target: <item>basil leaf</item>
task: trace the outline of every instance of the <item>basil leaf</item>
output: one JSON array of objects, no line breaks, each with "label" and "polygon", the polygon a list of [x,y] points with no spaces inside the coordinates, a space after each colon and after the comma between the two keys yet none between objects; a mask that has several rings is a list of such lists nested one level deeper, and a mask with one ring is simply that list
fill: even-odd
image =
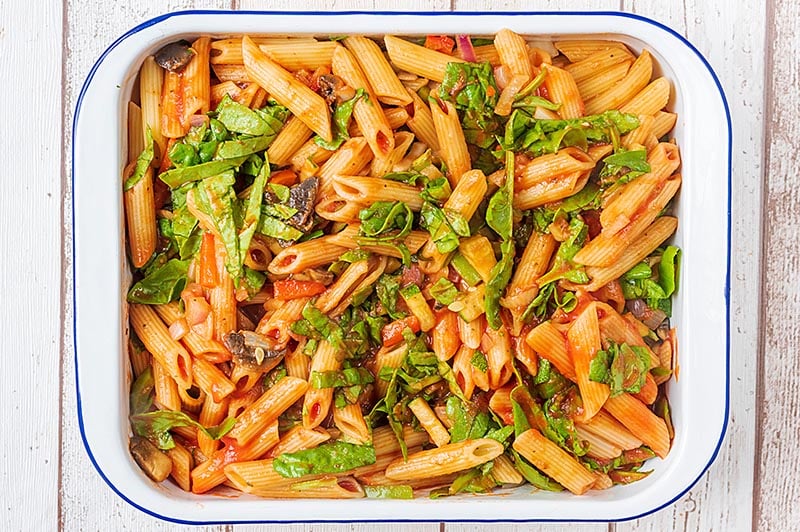
[{"label": "basil leaf", "polygon": [[312,449],[308,449],[292,453],[285,453],[280,455],[273,460],[273,469],[282,476],[286,478],[298,478],[305,475],[344,472],[358,467],[375,463],[376,459],[374,447],[370,445],[357,445],[341,441],[331,442]]},{"label": "basil leaf", "polygon": [[146,137],[145,147],[141,154],[137,157],[137,161],[132,175],[125,180],[123,187],[125,191],[129,190],[135,186],[144,176],[152,164],[154,157],[154,144],[151,130],[148,126],[145,133]]},{"label": "basil leaf", "polygon": [[157,411],[133,415],[130,417],[132,427],[135,433],[150,440],[162,450],[168,450],[176,446],[169,430],[178,427],[193,427],[200,430],[213,440],[219,440],[232,429],[236,422],[236,418],[230,417],[217,426],[213,427],[205,427],[183,412],[159,410]]},{"label": "basil leaf", "polygon": [[187,280],[189,260],[182,261],[177,259],[171,259],[132,286],[127,295],[127,300],[132,303],[156,305],[168,303],[179,298]]}]

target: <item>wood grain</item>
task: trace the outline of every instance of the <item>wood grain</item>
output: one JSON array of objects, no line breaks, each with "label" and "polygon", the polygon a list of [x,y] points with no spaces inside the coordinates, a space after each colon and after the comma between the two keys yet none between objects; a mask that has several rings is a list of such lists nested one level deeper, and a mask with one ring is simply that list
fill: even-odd
[{"label": "wood grain", "polygon": [[[58,390],[59,342],[59,219],[60,199],[59,180],[60,170],[61,116],[57,110],[60,97],[59,71],[61,62],[61,6],[57,3],[29,4],[0,0],[0,79],[17,81],[6,84],[5,105],[0,106],[0,124],[4,125],[5,148],[0,151],[0,165],[5,171],[3,182],[5,190],[0,195],[0,241],[3,251],[3,265],[0,286],[3,302],[0,308],[2,370],[0,374],[0,402],[6,415],[3,425],[0,470],[0,530],[51,529],[57,524],[58,448]],[[38,502],[36,512],[17,512],[34,499]],[[29,65],[37,65],[34,72],[29,72]]]},{"label": "wood grain", "polygon": [[662,21],[688,38],[706,57],[716,71],[726,92],[733,119],[733,162],[732,189],[734,193],[731,271],[731,410],[726,440],[714,464],[693,489],[672,506],[652,516],[616,526],[617,530],[687,530],[744,530],[750,528],[754,445],[754,407],[756,383],[758,314],[759,294],[755,288],[759,282],[759,237],[762,163],[763,101],[760,82],[764,74],[763,57],[747,52],[760,49],[764,40],[765,10],[763,5],[737,3],[737,9],[729,9],[721,3],[707,2],[635,2],[625,0],[624,7],[628,10]]},{"label": "wood grain", "polygon": [[[64,530],[164,531],[173,530],[174,526],[151,517],[130,506],[112,491],[98,475],[89,461],[81,441],[76,412],[75,378],[72,336],[72,291],[71,278],[66,275],[64,290],[65,315],[62,386],[62,408],[63,416],[61,485],[59,495],[61,504],[60,527]],[[71,127],[76,99],[85,77],[96,59],[118,36],[137,24],[150,18],[170,11],[193,8],[231,8],[230,0],[149,0],[130,3],[66,0],[68,30],[64,45],[64,121]],[[64,271],[70,271],[71,235],[67,225],[64,240],[66,259]],[[69,165],[71,144],[67,135],[64,147],[65,161]],[[204,527],[195,530],[222,532],[226,527]],[[70,203],[65,201],[65,220],[71,220]],[[71,184],[67,180],[64,191],[65,197],[69,197]]]},{"label": "wood grain", "polygon": [[800,521],[800,484],[797,475],[800,452],[797,442],[800,431],[797,423],[800,418],[800,385],[798,381],[798,355],[800,351],[800,334],[793,320],[800,312],[800,294],[798,290],[798,275],[800,269],[800,194],[798,187],[800,172],[800,158],[797,151],[798,125],[800,70],[797,59],[797,48],[800,43],[800,4],[791,0],[778,0],[771,3],[775,11],[769,15],[766,56],[773,66],[766,82],[766,163],[767,167],[764,240],[764,278],[762,306],[763,334],[763,364],[761,369],[757,433],[759,434],[755,488],[759,496],[755,502],[753,523],[758,530],[769,531],[796,530]]}]

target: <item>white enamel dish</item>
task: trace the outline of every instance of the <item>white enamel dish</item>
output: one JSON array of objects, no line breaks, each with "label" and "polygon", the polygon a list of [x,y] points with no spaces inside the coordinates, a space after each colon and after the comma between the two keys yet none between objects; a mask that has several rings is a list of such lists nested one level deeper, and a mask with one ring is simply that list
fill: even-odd
[{"label": "white enamel dish", "polygon": [[[719,81],[704,58],[683,38],[665,26],[637,16],[617,13],[303,13],[183,12],[158,17],[131,30],[112,45],[95,64],[84,85],[76,109],[73,136],[74,331],[79,423],[86,449],[99,474],[119,496],[146,513],[168,521],[195,524],[259,522],[468,521],[614,521],[640,517],[668,505],[686,492],[712,463],[722,443],[728,418],[729,338],[730,170],[731,130],[728,109]],[[676,209],[681,224],[673,241],[683,249],[680,288],[674,303],[673,323],[679,330],[679,379],[668,386],[676,435],[669,457],[646,464],[655,471],[643,481],[578,497],[567,493],[535,492],[529,485],[491,495],[465,495],[436,500],[265,500],[248,496],[228,497],[186,494],[170,482],[155,485],[139,469],[128,452],[128,394],[130,375],[126,352],[127,316],[125,297],[130,278],[123,242],[124,228],[120,177],[126,158],[126,105],[142,60],[169,41],[201,34],[213,35],[287,33],[327,36],[358,33],[407,35],[448,34],[490,35],[505,27],[534,38],[605,38],[623,41],[636,51],[651,50],[661,72],[674,83],[670,108],[679,115],[674,133],[681,150],[683,183]]]}]

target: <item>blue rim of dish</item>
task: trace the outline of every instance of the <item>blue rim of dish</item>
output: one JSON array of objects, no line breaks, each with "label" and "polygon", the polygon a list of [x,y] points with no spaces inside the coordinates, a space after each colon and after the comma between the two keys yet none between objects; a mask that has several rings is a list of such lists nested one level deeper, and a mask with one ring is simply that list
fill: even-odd
[{"label": "blue rim of dish", "polygon": [[484,16],[501,14],[505,16],[610,16],[634,19],[654,26],[674,36],[686,46],[699,58],[710,74],[717,88],[725,110],[728,136],[727,179],[728,188],[726,277],[724,293],[726,308],[726,358],[725,415],[721,432],[712,456],[697,477],[672,499],[646,512],[614,520],[582,519],[571,519],[570,522],[623,522],[645,517],[673,504],[694,486],[713,463],[718,455],[728,427],[730,411],[730,288],[732,177],[732,126],[729,106],[717,74],[702,53],[683,36],[671,28],[659,22],[637,14],[609,11],[593,11],[581,12],[573,11],[555,12],[526,11],[494,13],[489,12],[357,11],[322,12],[318,11],[262,11],[184,10],[155,17],[136,26],[125,33],[110,45],[93,65],[83,85],[77,101],[72,127],[71,196],[72,213],[71,220],[72,233],[73,321],[73,339],[78,417],[82,442],[92,464],[99,475],[113,491],[127,503],[148,515],[171,523],[191,525],[280,524],[302,523],[317,524],[442,522],[447,523],[515,523],[566,522],[559,519],[398,519],[350,520],[312,520],[282,521],[260,520],[196,521],[173,518],[156,513],[132,501],[106,477],[93,455],[85,434],[79,382],[77,334],[77,314],[75,280],[75,198],[74,194],[75,174],[75,140],[76,127],[83,100],[96,72],[108,54],[129,37],[147,28],[170,18],[189,15],[283,15],[338,16],[367,15],[388,16],[407,15],[427,17],[434,16]]}]

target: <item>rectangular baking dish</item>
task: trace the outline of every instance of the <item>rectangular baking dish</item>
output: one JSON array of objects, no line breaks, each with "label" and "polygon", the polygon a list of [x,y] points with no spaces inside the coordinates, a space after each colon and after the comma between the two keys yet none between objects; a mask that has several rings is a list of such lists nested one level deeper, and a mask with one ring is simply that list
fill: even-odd
[{"label": "rectangular baking dish", "polygon": [[[668,27],[639,16],[620,13],[403,13],[223,12],[193,11],[164,15],[135,27],[112,44],[91,69],[78,100],[73,127],[73,222],[74,330],[78,416],[86,451],[99,474],[119,496],[142,511],[168,521],[193,524],[265,522],[463,521],[611,521],[637,518],[669,505],[688,490],[712,463],[722,443],[728,418],[729,338],[730,178],[731,130],[729,112],[720,83],[706,60],[692,45]],[[130,278],[124,247],[124,222],[119,178],[126,160],[126,107],[141,61],[167,42],[202,34],[217,36],[240,34],[383,35],[469,34],[490,35],[505,27],[538,40],[560,38],[603,38],[623,41],[634,50],[650,49],[661,73],[673,82],[671,109],[679,114],[674,134],[681,149],[683,184],[676,210],[680,225],[673,241],[683,249],[681,286],[674,303],[673,322],[679,337],[678,379],[670,384],[669,393],[676,435],[669,458],[648,463],[655,471],[643,481],[578,497],[565,493],[536,492],[529,485],[491,495],[464,495],[437,500],[266,500],[244,495],[233,497],[187,494],[170,483],[154,484],[140,470],[128,453],[128,394],[130,374],[125,347],[128,335],[126,293]]]}]

